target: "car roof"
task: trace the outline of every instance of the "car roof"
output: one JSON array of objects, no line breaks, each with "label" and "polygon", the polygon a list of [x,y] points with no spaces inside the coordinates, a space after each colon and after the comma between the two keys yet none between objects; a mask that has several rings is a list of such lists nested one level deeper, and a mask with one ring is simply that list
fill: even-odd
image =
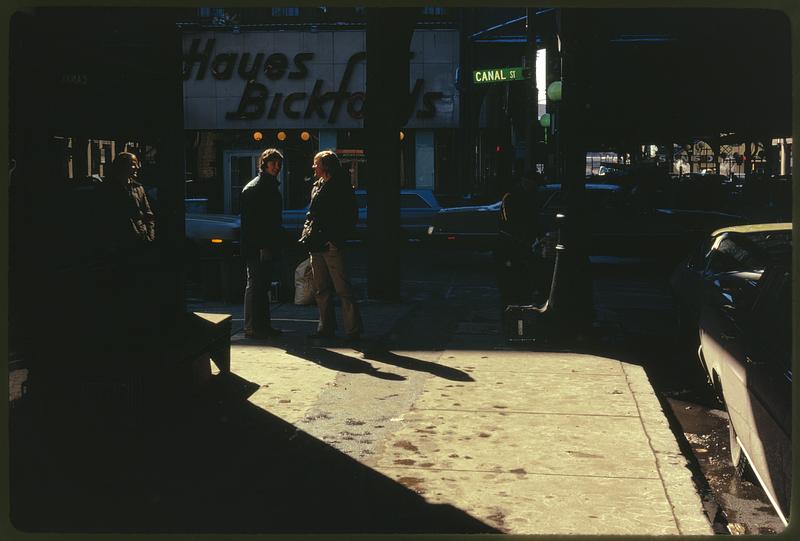
[{"label": "car roof", "polygon": [[713,237],[724,233],[750,233],[772,231],[791,231],[792,227],[792,222],[785,222],[783,223],[773,223],[749,224],[730,226],[716,230],[712,234]]},{"label": "car roof", "polygon": [[[617,184],[597,183],[586,183],[585,185],[586,189],[591,190],[601,190],[616,191],[621,190],[621,186]],[[546,190],[553,190],[553,191],[561,189],[561,184],[557,183],[550,183],[550,184],[541,185],[541,189]]]},{"label": "car roof", "polygon": [[[417,188],[415,189],[401,189],[400,192],[402,194],[413,193],[422,194],[426,194],[434,192],[432,189],[423,189]],[[357,189],[354,193],[361,194],[366,194],[368,190],[364,189]]]}]

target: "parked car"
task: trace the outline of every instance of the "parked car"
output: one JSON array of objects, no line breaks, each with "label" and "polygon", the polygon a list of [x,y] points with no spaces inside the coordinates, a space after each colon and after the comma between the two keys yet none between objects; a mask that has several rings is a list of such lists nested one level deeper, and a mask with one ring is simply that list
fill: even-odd
[{"label": "parked car", "polygon": [[436,244],[483,249],[489,249],[494,246],[499,230],[499,214],[501,206],[501,201],[487,205],[475,205],[443,208],[432,218],[432,223],[427,230],[427,240]]},{"label": "parked car", "polygon": [[[741,217],[719,212],[654,207],[634,189],[611,183],[586,183],[587,221],[589,225],[591,255],[668,255],[677,257],[703,235],[716,228],[741,222]],[[438,211],[428,232],[428,240],[445,245],[490,248],[498,235],[500,202],[489,205],[449,208]],[[539,199],[542,203],[538,212],[540,227],[544,232],[555,228],[555,216],[560,213],[568,214],[560,184],[548,184],[539,187]]]},{"label": "parked car", "polygon": [[190,256],[206,258],[222,258],[239,255],[240,223],[239,215],[211,214],[198,212],[196,200],[187,200],[185,218],[185,234]]},{"label": "parked car", "polygon": [[[219,254],[238,254],[238,249],[240,230],[240,219],[238,215],[210,214],[201,211],[205,208],[204,200],[194,199],[186,199],[185,227],[186,237],[192,250],[204,255]],[[424,237],[433,216],[442,208],[431,190],[419,189],[409,189],[400,191],[400,214],[401,226],[411,239]],[[283,225],[289,234],[290,239],[298,239],[308,211],[308,206],[302,209],[288,209],[283,211]],[[366,236],[367,202],[367,193],[364,189],[355,191],[359,209],[359,222],[357,228],[357,237],[362,239]]]},{"label": "parked car", "polygon": [[244,265],[240,256],[240,219],[237,215],[211,214],[203,212],[205,206],[196,200],[186,200],[185,233],[186,243],[185,250],[186,274],[188,278],[201,284],[206,297],[223,299],[227,302],[236,302],[241,299],[244,279]]},{"label": "parked car", "polygon": [[681,328],[684,334],[692,340],[697,339],[697,327],[700,314],[703,287],[715,287],[732,303],[741,295],[746,294],[757,284],[770,260],[783,257],[791,251],[791,223],[752,224],[724,228],[715,231],[702,241],[676,268],[671,275],[670,282],[675,299]]},{"label": "parked car", "polygon": [[768,262],[754,287],[742,289],[737,296],[718,286],[704,287],[699,322],[700,345],[698,353],[710,382],[728,413],[731,461],[739,474],[749,473],[763,488],[784,524],[788,524],[792,482],[791,415],[791,393],[792,381],[791,358],[792,325],[791,314],[791,256],[789,252]]},{"label": "parked car", "polygon": [[[400,191],[400,217],[401,227],[409,238],[419,239],[424,237],[428,227],[432,222],[433,216],[442,208],[431,190],[421,189],[405,189]],[[284,210],[283,215],[283,226],[287,229],[290,238],[295,239],[299,238],[308,210],[308,206],[302,209]],[[363,240],[366,236],[367,216],[367,190],[355,190],[359,211],[359,219],[356,237]]]}]

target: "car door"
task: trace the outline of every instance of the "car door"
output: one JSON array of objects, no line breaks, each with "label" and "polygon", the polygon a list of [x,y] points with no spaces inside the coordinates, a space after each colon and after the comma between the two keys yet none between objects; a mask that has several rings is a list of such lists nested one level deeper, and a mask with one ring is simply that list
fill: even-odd
[{"label": "car door", "polygon": [[744,362],[747,374],[747,387],[750,410],[747,418],[749,425],[749,445],[746,449],[752,464],[774,504],[780,507],[784,516],[788,515],[791,478],[791,392],[792,381],[791,358],[791,274],[788,268],[768,268],[759,283],[758,293],[747,318],[747,350]]},{"label": "car door", "polygon": [[749,447],[748,439],[750,420],[746,370],[744,360],[746,353],[744,336],[737,320],[737,310],[745,310],[743,306],[737,307],[719,285],[707,280],[703,285],[702,292],[703,297],[699,323],[702,355],[711,378],[717,382],[715,386],[724,401],[731,423],[744,447]]},{"label": "car door", "polygon": [[411,193],[400,193],[400,214],[401,226],[411,237],[418,238],[422,238],[426,233],[428,226],[432,224],[434,215],[439,210],[435,208],[419,194],[411,192]]}]

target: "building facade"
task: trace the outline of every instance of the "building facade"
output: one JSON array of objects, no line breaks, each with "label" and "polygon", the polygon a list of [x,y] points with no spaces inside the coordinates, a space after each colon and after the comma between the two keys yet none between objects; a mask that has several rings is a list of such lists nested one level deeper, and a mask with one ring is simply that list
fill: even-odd
[{"label": "building facade", "polygon": [[[318,150],[331,149],[337,152],[349,169],[354,187],[365,188],[371,176],[365,159],[364,114],[369,101],[366,89],[366,28],[357,22],[323,25],[301,20],[297,25],[258,25],[251,27],[185,28],[183,32],[183,98],[188,197],[207,197],[209,212],[238,213],[238,196],[243,185],[257,174],[257,158],[262,149],[275,146],[286,155],[281,181],[285,208],[302,208],[309,200],[312,157]],[[410,111],[410,119],[398,135],[402,149],[400,187],[441,190],[453,174],[447,164],[454,152],[454,135],[459,126],[459,92],[456,82],[459,66],[460,32],[446,24],[416,28],[411,42],[409,64],[410,86],[407,99],[396,106]]]}]

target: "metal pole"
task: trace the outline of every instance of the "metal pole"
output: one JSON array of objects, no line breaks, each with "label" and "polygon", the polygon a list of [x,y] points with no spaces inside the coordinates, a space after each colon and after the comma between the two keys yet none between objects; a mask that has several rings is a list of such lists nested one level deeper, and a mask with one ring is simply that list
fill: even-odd
[{"label": "metal pole", "polygon": [[525,172],[535,170],[536,162],[535,144],[537,139],[536,134],[538,130],[538,97],[536,63],[536,55],[537,47],[536,43],[535,8],[526,8],[526,32],[527,36],[526,61],[526,66],[530,74],[530,81],[526,82],[527,105],[525,122],[527,151],[525,157]]}]

